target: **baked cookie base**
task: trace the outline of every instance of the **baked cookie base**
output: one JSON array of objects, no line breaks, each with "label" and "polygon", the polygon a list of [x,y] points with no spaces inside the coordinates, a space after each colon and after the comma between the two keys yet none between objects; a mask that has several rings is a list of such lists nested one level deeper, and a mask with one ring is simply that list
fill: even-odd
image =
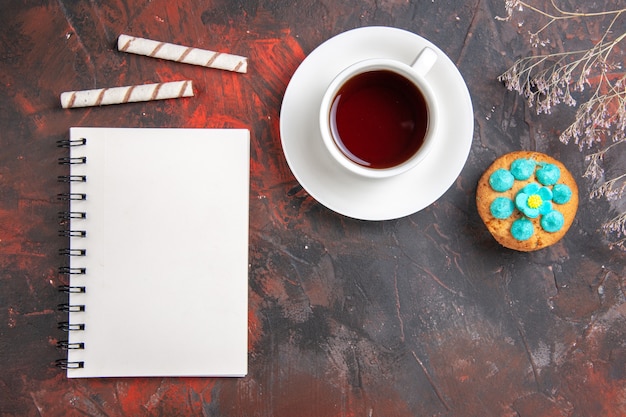
[{"label": "baked cookie base", "polygon": [[[537,250],[555,244],[566,234],[574,220],[579,201],[577,185],[572,175],[562,163],[549,156],[542,153],[529,151],[517,151],[500,156],[483,174],[478,183],[476,195],[476,202],[479,215],[496,241],[505,247],[519,251],[527,252]],[[494,191],[489,184],[489,178],[494,171],[501,168],[510,169],[512,162],[519,158],[530,159],[555,165],[560,169],[561,175],[558,182],[566,185],[572,190],[572,196],[567,203],[554,206],[564,215],[564,225],[559,231],[551,233],[543,230],[540,224],[540,217],[533,219],[529,219],[534,225],[534,233],[529,239],[522,241],[515,239],[510,232],[511,226],[513,222],[523,216],[516,208],[512,215],[506,219],[497,219],[491,213],[490,208],[491,204],[496,197],[507,197],[514,201],[518,191],[530,183],[537,182],[535,175],[526,180],[516,180],[510,190],[503,192]]]}]

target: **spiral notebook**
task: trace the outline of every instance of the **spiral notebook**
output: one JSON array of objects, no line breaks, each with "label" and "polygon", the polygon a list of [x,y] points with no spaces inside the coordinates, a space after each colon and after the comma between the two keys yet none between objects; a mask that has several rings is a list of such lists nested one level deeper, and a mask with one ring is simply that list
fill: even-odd
[{"label": "spiral notebook", "polygon": [[69,192],[59,196],[68,202],[69,211],[60,213],[66,228],[60,232],[68,237],[69,247],[61,249],[63,260],[60,272],[69,276],[69,284],[61,288],[68,294],[68,302],[59,307],[68,313],[68,321],[59,325],[69,336],[58,344],[68,355],[56,363],[66,370],[69,378],[91,377],[182,376],[244,376],[247,372],[248,231],[249,187],[249,131],[241,129],[199,129],[71,128],[69,139],[59,142],[60,147],[68,148],[70,155],[60,159],[59,163],[69,165],[69,174],[58,179],[69,184]]}]

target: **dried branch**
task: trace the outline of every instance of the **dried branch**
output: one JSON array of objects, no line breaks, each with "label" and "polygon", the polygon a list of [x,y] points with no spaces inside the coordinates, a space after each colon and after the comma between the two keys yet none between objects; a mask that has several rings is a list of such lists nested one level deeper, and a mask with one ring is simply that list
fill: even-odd
[{"label": "dried branch", "polygon": [[[575,142],[581,151],[593,148],[598,150],[586,156],[587,168],[583,176],[592,182],[591,198],[603,197],[613,202],[625,198],[626,174],[618,173],[626,171],[625,160],[617,158],[617,174],[606,179],[605,155],[626,144],[626,73],[623,67],[623,60],[615,55],[623,53],[620,47],[626,38],[625,20],[626,8],[600,12],[569,12],[558,6],[554,0],[550,0],[551,11],[520,0],[505,0],[506,15],[496,19],[509,22],[513,16],[526,10],[547,21],[537,30],[528,32],[530,44],[536,48],[549,46],[550,40],[540,38],[548,27],[570,21],[574,24],[580,24],[585,19],[611,19],[601,37],[587,49],[533,55],[519,59],[506,71],[499,78],[509,90],[515,91],[524,97],[530,107],[534,107],[538,114],[550,114],[554,106],[562,103],[571,106],[577,106],[576,96],[582,96],[583,103],[578,107],[573,123],[562,132],[559,139],[564,143]],[[604,223],[602,227],[611,247],[617,247],[626,250],[626,212],[618,215]],[[585,96],[581,93],[588,87],[592,94]]]}]

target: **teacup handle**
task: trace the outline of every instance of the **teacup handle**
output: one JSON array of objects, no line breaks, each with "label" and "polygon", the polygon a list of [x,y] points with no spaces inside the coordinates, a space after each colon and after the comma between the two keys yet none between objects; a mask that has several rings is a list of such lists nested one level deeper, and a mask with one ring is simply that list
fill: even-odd
[{"label": "teacup handle", "polygon": [[437,55],[435,51],[430,48],[425,47],[420,53],[415,60],[412,65],[411,65],[416,72],[422,76],[425,76],[430,70],[435,63],[437,59]]}]

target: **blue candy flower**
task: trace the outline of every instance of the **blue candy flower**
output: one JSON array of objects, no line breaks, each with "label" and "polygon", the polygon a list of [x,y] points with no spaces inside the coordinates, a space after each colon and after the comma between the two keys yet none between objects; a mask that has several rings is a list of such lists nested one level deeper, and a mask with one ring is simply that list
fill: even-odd
[{"label": "blue candy flower", "polygon": [[515,198],[515,205],[524,215],[530,218],[536,218],[540,215],[544,215],[552,211],[552,205],[551,201],[553,196],[552,191],[546,187],[542,187],[536,183],[530,183],[519,191]]}]

